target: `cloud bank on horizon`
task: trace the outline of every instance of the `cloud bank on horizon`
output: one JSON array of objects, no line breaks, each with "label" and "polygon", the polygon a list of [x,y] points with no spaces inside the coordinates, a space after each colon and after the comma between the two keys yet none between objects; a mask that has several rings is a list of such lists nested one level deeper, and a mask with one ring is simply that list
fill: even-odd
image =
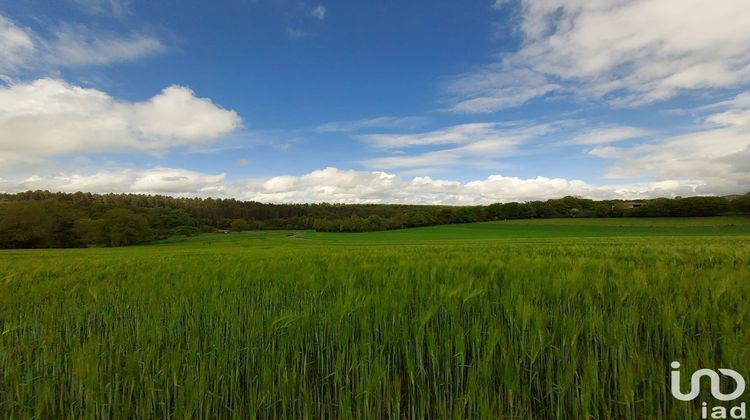
[{"label": "cloud bank on horizon", "polygon": [[[0,0],[0,192],[31,190],[150,193],[189,196],[229,197],[267,202],[412,203],[473,204],[558,198],[569,194],[602,200],[750,192],[750,3],[739,0],[716,2],[705,0],[504,0],[478,5],[426,2],[419,7],[433,7],[422,28],[407,25],[414,14],[355,9],[343,1],[309,4],[292,0],[235,4],[230,1],[210,13],[195,5],[174,16],[148,2],[67,0],[72,12],[62,14],[41,0],[22,5]],[[390,43],[385,35],[366,30],[390,25],[401,29]],[[208,32],[187,30],[191,22],[206,22]],[[458,37],[479,46],[467,52],[467,45],[450,41]],[[461,19],[473,22],[483,31],[469,32]],[[286,33],[291,26],[306,36],[293,38]],[[447,21],[453,34],[440,30]],[[258,19],[258,25],[248,25],[244,19]]]}]

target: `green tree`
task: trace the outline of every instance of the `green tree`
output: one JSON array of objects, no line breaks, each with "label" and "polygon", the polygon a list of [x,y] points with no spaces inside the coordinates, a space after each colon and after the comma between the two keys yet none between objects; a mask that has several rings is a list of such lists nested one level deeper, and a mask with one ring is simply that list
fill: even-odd
[{"label": "green tree", "polygon": [[182,226],[178,226],[172,229],[171,232],[174,235],[182,236],[186,236],[188,237],[196,235],[199,231],[197,227],[184,225]]},{"label": "green tree", "polygon": [[89,218],[84,217],[80,219],[76,220],[74,228],[73,228],[77,237],[80,239],[81,243],[85,246],[92,244],[96,244],[98,241],[98,222]]},{"label": "green tree", "polygon": [[737,213],[742,214],[750,214],[750,192],[744,195],[737,198],[731,202],[732,209]]},{"label": "green tree", "polygon": [[49,202],[44,204],[45,209],[51,220],[50,232],[52,240],[52,246],[59,248],[73,248],[84,247],[86,244],[76,226],[78,220],[82,219],[84,215],[81,211],[69,204],[57,202]]},{"label": "green tree", "polygon": [[247,230],[249,230],[250,226],[248,222],[244,219],[236,219],[231,222],[230,227],[232,231],[239,232]]},{"label": "green tree", "polygon": [[151,236],[150,228],[146,218],[128,209],[120,208],[107,211],[98,222],[98,244],[106,246],[123,246],[132,245],[145,242],[149,240]]},{"label": "green tree", "polygon": [[386,226],[386,221],[378,215],[374,214],[368,217],[367,220],[368,230],[375,231],[384,230]]},{"label": "green tree", "polygon": [[52,225],[54,220],[45,210],[43,205],[36,201],[15,201],[0,206],[0,248],[43,248],[53,246]]}]

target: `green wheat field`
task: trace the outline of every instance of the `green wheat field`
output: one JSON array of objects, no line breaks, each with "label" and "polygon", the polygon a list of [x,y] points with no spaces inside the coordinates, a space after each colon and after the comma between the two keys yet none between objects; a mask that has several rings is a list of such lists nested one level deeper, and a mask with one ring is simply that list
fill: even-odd
[{"label": "green wheat field", "polygon": [[693,219],[586,219],[496,222],[367,233],[249,232],[176,238],[145,246],[103,249],[0,251],[0,418],[18,419],[37,418],[515,418],[678,419],[698,416],[699,402],[684,403],[671,397],[668,381],[671,360],[680,360],[686,373],[699,368],[731,367],[750,379],[750,219],[737,217]]}]

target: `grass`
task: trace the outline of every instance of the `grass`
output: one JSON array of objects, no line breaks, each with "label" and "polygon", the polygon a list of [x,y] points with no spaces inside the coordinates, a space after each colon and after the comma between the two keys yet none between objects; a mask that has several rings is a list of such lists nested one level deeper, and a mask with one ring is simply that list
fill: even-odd
[{"label": "grass", "polygon": [[361,234],[254,232],[175,239],[148,246],[114,249],[2,251],[0,259],[0,418],[222,417],[227,418],[413,417],[420,418],[698,418],[699,401],[685,403],[672,399],[668,386],[669,362],[680,360],[686,373],[701,367],[728,367],[750,376],[750,222],[747,218],[512,221]]}]

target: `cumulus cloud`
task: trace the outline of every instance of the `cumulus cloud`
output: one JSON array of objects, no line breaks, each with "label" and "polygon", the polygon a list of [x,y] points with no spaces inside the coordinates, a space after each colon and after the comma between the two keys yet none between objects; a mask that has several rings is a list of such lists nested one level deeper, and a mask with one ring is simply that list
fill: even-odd
[{"label": "cumulus cloud", "polygon": [[[617,105],[638,105],[667,99],[686,91],[730,87],[750,82],[750,2],[741,1],[675,0],[519,0],[520,10],[519,32],[523,39],[521,48],[516,52],[503,55],[494,63],[456,78],[447,89],[453,96],[452,109],[459,112],[490,112],[524,103],[530,99],[561,90],[590,97],[605,98]],[[507,2],[496,2],[500,6]]]},{"label": "cumulus cloud", "polygon": [[168,193],[195,193],[202,194],[221,193],[223,190],[222,182],[224,181],[225,174],[210,175],[182,169],[160,168],[156,168],[137,173],[135,179],[132,184],[128,189],[134,191]]},{"label": "cumulus cloud", "polygon": [[280,176],[271,178],[262,183],[259,188],[251,188],[244,194],[248,198],[260,201],[281,202],[300,202],[323,201],[350,202],[375,202],[383,191],[391,190],[401,183],[397,176],[383,172],[363,172],[350,170],[346,171],[330,167],[314,171],[302,176]]},{"label": "cumulus cloud", "polygon": [[241,118],[233,111],[224,109],[204,98],[198,98],[189,88],[178,86],[169,87],[145,102],[130,102],[118,100],[98,90],[78,87],[56,79],[41,79],[30,83],[13,84],[6,87],[0,86],[0,162],[7,164],[28,159],[77,153],[136,151],[156,152],[177,146],[197,146],[209,143],[237,129],[241,124]]},{"label": "cumulus cloud", "polygon": [[159,167],[145,170],[133,170],[129,169],[102,171],[86,174],[66,172],[44,175],[36,175],[12,182],[7,180],[3,182],[6,191],[43,190],[70,192],[81,191],[99,193],[121,193],[125,192],[179,195],[220,195],[224,189],[223,182],[226,174],[207,174],[183,169],[163,168]]},{"label": "cumulus cloud", "polygon": [[299,176],[283,176],[271,178],[262,182],[232,184],[225,192],[239,198],[267,202],[287,202],[390,203],[432,204],[487,204],[497,202],[543,200],[571,195],[581,196],[596,199],[626,199],[681,195],[686,196],[707,193],[702,182],[690,179],[608,185],[595,185],[579,180],[539,177],[526,179],[499,175],[492,175],[484,179],[462,183],[454,180],[434,179],[430,177],[414,177],[409,180],[383,171],[348,171],[330,167]]},{"label": "cumulus cloud", "polygon": [[700,181],[680,180],[666,180],[658,182],[615,185],[593,185],[580,180],[540,177],[528,179],[498,175],[492,175],[485,179],[463,183],[452,180],[433,179],[429,177],[415,177],[411,179],[404,179],[396,175],[380,171],[362,171],[344,170],[330,167],[299,176],[279,176],[260,182],[238,183],[227,187],[227,193],[244,199],[269,202],[403,203],[422,204],[486,204],[496,202],[540,200],[575,195],[599,199],[653,197],[659,196],[692,195],[700,192]]},{"label": "cumulus cloud", "polygon": [[29,70],[42,70],[47,71],[52,68],[67,67],[77,67],[108,64],[134,60],[162,52],[166,49],[162,42],[156,37],[142,33],[118,34],[110,32],[95,31],[82,25],[63,25],[50,29],[48,36],[42,36],[29,28],[23,27],[6,17],[0,15],[0,75],[7,77]]},{"label": "cumulus cloud", "polygon": [[699,194],[700,181],[690,180],[672,180],[614,185],[595,185],[579,180],[572,180],[561,178],[538,177],[529,179],[493,175],[484,180],[468,182],[465,187],[474,196],[478,196],[480,202],[493,202],[524,201],[557,198],[570,195],[596,199],[620,199],[647,198],[664,196],[691,195]]},{"label": "cumulus cloud", "polygon": [[329,167],[298,176],[278,176],[266,179],[227,182],[224,174],[207,174],[183,169],[161,168],[138,170],[131,169],[103,171],[87,174],[67,173],[33,176],[18,180],[0,180],[0,189],[9,192],[40,189],[57,191],[126,192],[153,193],[181,196],[226,197],[264,202],[287,203],[329,202],[335,203],[468,204],[487,204],[497,202],[541,200],[573,195],[596,199],[626,199],[681,195],[685,196],[711,193],[706,183],[700,180],[678,179],[611,185],[596,185],[581,180],[540,177],[526,179],[494,174],[486,178],[463,183],[458,181],[419,176],[407,179],[382,171],[365,171],[345,170]]}]

